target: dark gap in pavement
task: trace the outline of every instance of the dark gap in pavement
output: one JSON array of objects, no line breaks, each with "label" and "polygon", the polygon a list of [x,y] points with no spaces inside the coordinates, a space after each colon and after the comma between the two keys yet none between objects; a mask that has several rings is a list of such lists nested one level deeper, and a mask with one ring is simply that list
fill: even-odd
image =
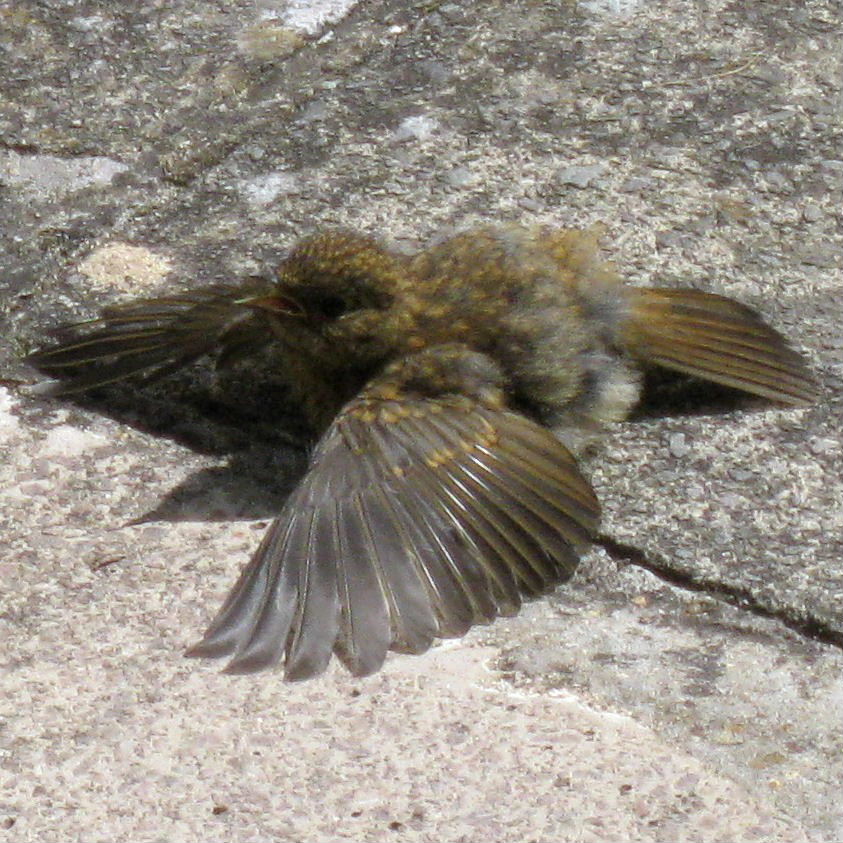
[{"label": "dark gap in pavement", "polygon": [[816,618],[795,616],[784,609],[774,609],[762,603],[752,592],[745,588],[720,582],[701,580],[674,569],[664,560],[653,560],[644,551],[634,545],[618,541],[610,536],[599,534],[594,542],[604,549],[614,561],[624,564],[631,564],[646,569],[668,584],[690,592],[702,593],[746,611],[758,617],[773,619],[778,621],[801,636],[843,649],[843,632]]}]

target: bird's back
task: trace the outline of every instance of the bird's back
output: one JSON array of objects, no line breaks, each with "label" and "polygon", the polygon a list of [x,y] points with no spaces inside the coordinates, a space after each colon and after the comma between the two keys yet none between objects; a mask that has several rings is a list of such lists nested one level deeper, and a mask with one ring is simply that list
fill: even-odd
[{"label": "bird's back", "polygon": [[412,263],[420,309],[428,323],[427,335],[447,334],[450,341],[463,339],[475,349],[490,354],[510,377],[512,403],[557,430],[574,449],[603,425],[624,417],[637,398],[638,377],[632,368],[610,347],[610,326],[620,305],[618,275],[598,257],[596,232],[511,225],[475,229],[455,235],[418,254]]}]

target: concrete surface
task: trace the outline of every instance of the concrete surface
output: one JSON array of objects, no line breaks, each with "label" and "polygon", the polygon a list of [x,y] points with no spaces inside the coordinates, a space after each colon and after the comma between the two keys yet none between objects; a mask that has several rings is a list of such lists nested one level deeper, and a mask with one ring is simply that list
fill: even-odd
[{"label": "concrete surface", "polygon": [[[830,0],[666,0],[657,4],[536,2],[268,2],[137,4],[0,2],[0,309],[0,526],[0,839],[17,840],[694,840],[833,841],[843,836],[843,611],[841,197],[843,174],[839,4]],[[587,467],[604,505],[604,538],[569,585],[520,614],[418,657],[393,657],[377,677],[355,681],[335,666],[323,679],[291,687],[272,674],[235,679],[180,656],[199,634],[301,468],[283,406],[266,405],[268,383],[215,383],[206,369],[144,391],[125,389],[71,403],[48,402],[26,391],[34,376],[16,361],[50,327],[128,295],[240,275],[270,263],[300,235],[321,225],[348,224],[415,247],[444,226],[493,219],[606,225],[605,251],[639,283],[691,284],[735,296],[762,309],[811,358],[826,391],[818,406],[797,412],[686,385],[662,386],[635,419],[615,429]]]}]

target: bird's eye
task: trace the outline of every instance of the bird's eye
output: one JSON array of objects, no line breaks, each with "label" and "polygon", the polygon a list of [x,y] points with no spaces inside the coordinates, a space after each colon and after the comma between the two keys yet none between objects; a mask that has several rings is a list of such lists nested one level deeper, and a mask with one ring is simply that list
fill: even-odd
[{"label": "bird's eye", "polygon": [[314,309],[322,317],[329,320],[334,320],[339,318],[348,311],[348,303],[342,297],[328,294],[319,297],[317,301],[313,302]]}]

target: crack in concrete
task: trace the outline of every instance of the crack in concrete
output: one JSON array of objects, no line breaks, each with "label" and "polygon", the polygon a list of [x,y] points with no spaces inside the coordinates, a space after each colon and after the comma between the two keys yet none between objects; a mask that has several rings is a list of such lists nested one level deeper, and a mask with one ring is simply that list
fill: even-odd
[{"label": "crack in concrete", "polygon": [[33,144],[28,142],[17,142],[4,139],[0,139],[0,149],[8,151],[14,152],[20,155],[35,155],[40,154],[40,148]]},{"label": "crack in concrete", "polygon": [[668,584],[690,592],[701,593],[745,611],[757,617],[776,620],[803,637],[843,649],[843,633],[835,629],[827,622],[815,617],[805,616],[801,617],[786,608],[775,608],[765,604],[749,589],[738,585],[698,578],[674,568],[663,558],[653,558],[637,546],[620,541],[601,533],[595,540],[596,544],[603,548],[613,560],[619,563],[635,565],[647,570]]},{"label": "crack in concrete", "polygon": [[104,158],[108,157],[98,153],[94,147],[88,147],[71,150],[59,148],[45,147],[37,143],[26,141],[18,141],[0,137],[0,150],[15,153],[25,158],[47,156],[63,161],[72,161],[82,158]]}]

